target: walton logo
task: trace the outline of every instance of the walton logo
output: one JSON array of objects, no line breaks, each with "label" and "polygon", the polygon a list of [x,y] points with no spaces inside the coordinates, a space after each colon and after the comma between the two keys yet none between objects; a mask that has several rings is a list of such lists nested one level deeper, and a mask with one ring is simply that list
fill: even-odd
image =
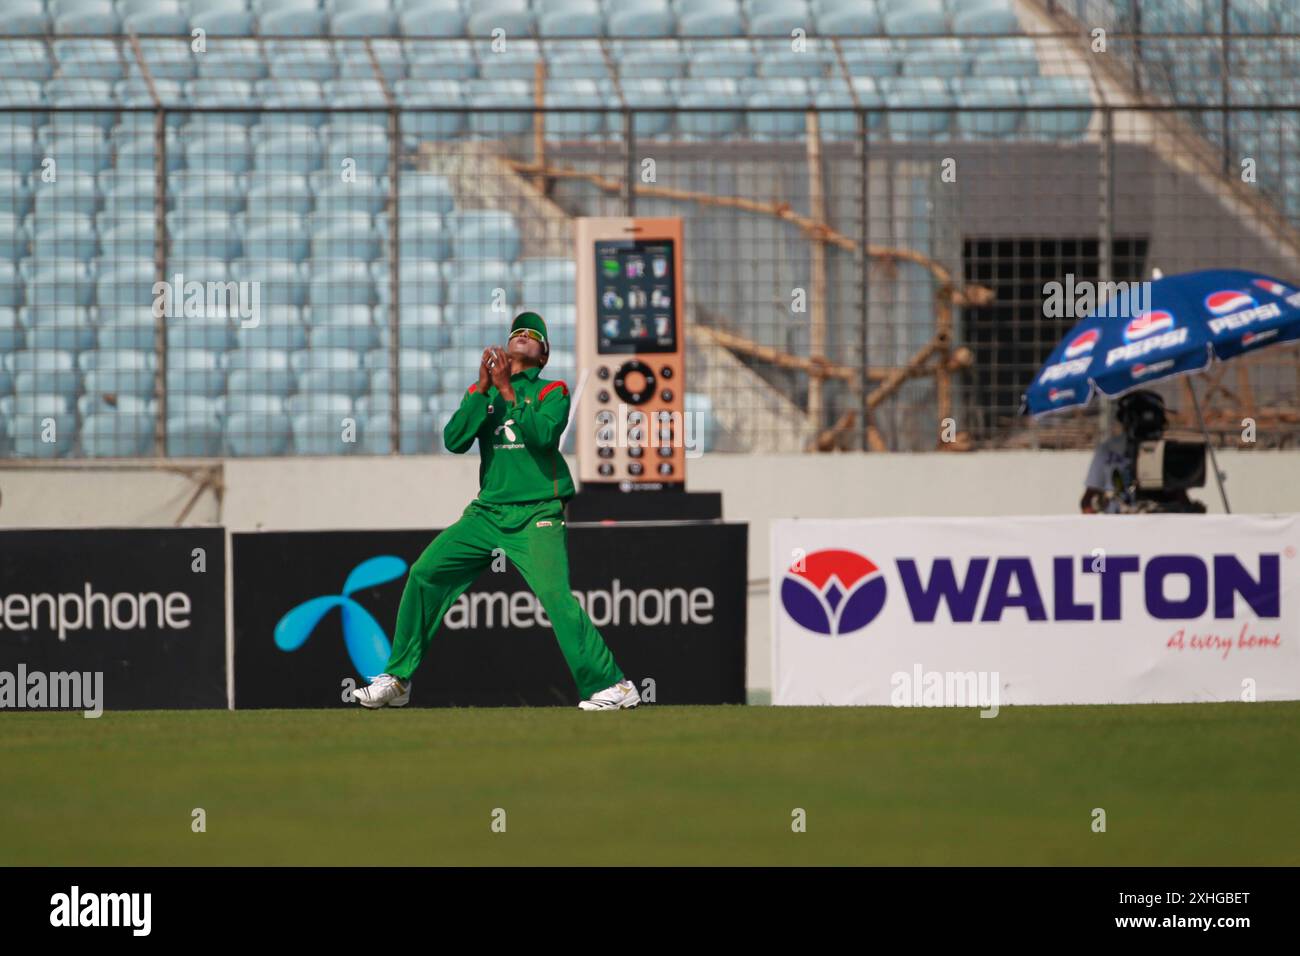
[{"label": "walton logo", "polygon": [[391,645],[388,637],[373,616],[350,596],[358,591],[381,585],[401,577],[407,570],[407,563],[394,556],[379,556],[360,563],[348,575],[341,594],[316,597],[302,603],[285,614],[276,625],[274,632],[275,643],[283,651],[294,651],[303,645],[326,614],[337,606],[341,609],[344,639],[349,655],[358,674],[368,679],[383,673],[391,652]]},{"label": "walton logo", "polygon": [[789,568],[781,586],[781,600],[786,611],[795,622],[816,633],[836,636],[853,632],[866,626],[880,613],[886,594],[885,581],[877,566],[864,556],[845,550],[821,550],[807,555]]}]

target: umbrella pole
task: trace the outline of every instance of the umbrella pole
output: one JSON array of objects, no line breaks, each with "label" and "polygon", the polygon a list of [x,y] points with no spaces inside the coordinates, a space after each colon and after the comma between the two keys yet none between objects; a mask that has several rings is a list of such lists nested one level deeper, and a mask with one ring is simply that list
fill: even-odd
[{"label": "umbrella pole", "polygon": [[1216,480],[1224,507],[1226,513],[1231,513],[1222,480],[1222,476],[1217,464],[1217,459],[1213,445],[1204,422],[1195,391],[1194,383],[1189,380],[1188,384],[1198,423],[1206,440]]}]

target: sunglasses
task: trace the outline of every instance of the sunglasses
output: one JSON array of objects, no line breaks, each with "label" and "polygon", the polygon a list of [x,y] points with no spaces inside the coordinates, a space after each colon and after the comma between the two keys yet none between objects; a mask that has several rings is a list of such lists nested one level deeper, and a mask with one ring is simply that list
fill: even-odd
[{"label": "sunglasses", "polygon": [[511,338],[517,337],[523,335],[539,342],[545,342],[544,338],[540,332],[532,329],[522,328],[524,329],[518,329],[511,333]]}]

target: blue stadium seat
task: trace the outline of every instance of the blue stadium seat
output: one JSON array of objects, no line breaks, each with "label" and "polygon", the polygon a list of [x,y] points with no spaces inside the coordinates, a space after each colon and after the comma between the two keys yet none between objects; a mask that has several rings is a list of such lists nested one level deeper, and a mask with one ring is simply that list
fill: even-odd
[{"label": "blue stadium seat", "polygon": [[[1026,102],[1028,106],[1090,106],[1093,101],[1088,81],[1080,77],[1042,76],[1026,82]],[[1083,135],[1091,121],[1092,111],[1087,109],[1059,110],[1025,111],[1024,130],[1029,135],[1057,139],[1077,138]]]},{"label": "blue stadium seat", "polygon": [[723,44],[711,43],[699,48],[688,47],[687,51],[691,57],[688,68],[688,75],[692,77],[707,78],[734,78],[751,77],[756,75],[757,65],[754,47],[747,39]]},{"label": "blue stadium seat", "polygon": [[194,218],[178,228],[170,237],[170,255],[181,258],[198,257],[230,260],[241,255],[241,239],[236,225],[227,218],[211,214],[205,218]]},{"label": "blue stadium seat", "polygon": [[[11,352],[23,348],[24,332],[18,321],[17,312],[12,306],[0,307],[0,354]],[[11,390],[7,377],[7,373],[0,373],[0,396]]]},{"label": "blue stadium seat", "polygon": [[231,455],[241,457],[268,456],[282,456],[288,452],[293,437],[290,424],[282,413],[234,412],[227,416],[225,424],[225,443]]},{"label": "blue stadium seat", "polygon": [[833,48],[814,40],[809,40],[806,49],[800,53],[791,53],[789,44],[780,41],[757,48],[758,73],[760,77],[817,79],[832,75],[842,75]]},{"label": "blue stadium seat", "polygon": [[746,114],[749,132],[755,139],[795,139],[803,137],[806,130],[805,111],[798,109],[767,112],[764,108],[788,107],[811,97],[806,84],[800,93],[785,95],[778,93],[758,92],[747,97],[747,104],[753,111]]},{"label": "blue stadium seat", "polygon": [[309,286],[309,277],[304,266],[294,262],[278,260],[245,260],[232,261],[229,272],[237,281],[259,282],[261,305],[287,305],[302,306],[305,302]]},{"label": "blue stadium seat", "polygon": [[938,107],[954,105],[955,101],[945,81],[939,78],[903,77],[880,80],[879,86],[886,103],[897,110],[888,114],[889,131],[893,139],[926,139],[941,135],[948,131],[952,116],[949,110],[909,111],[905,107]]},{"label": "blue stadium seat", "polygon": [[[444,320],[442,307],[435,305],[421,305],[401,309],[399,321],[399,343],[400,347],[435,352],[451,347],[452,338],[449,327]],[[381,346],[387,349],[390,345],[390,331],[386,322],[379,328]]]},{"label": "blue stadium seat", "polygon": [[546,91],[545,106],[562,111],[547,113],[543,120],[547,139],[559,141],[580,140],[599,138],[605,129],[605,109],[609,104],[594,80],[556,80]]},{"label": "blue stadium seat", "polygon": [[939,0],[907,0],[907,5],[883,12],[884,33],[896,36],[941,34],[949,32],[943,8]]},{"label": "blue stadium seat", "polygon": [[98,209],[98,192],[95,176],[83,173],[60,174],[54,182],[39,181],[33,183],[34,210],[37,217],[47,223],[72,214],[92,215]]},{"label": "blue stadium seat", "polygon": [[307,348],[307,330],[299,316],[300,310],[297,306],[273,305],[262,307],[258,324],[245,327],[241,322],[234,330],[236,346],[242,348],[270,348],[294,351]]},{"label": "blue stadium seat", "polygon": [[466,41],[444,41],[427,48],[423,45],[416,46],[409,51],[408,77],[413,80],[464,80],[478,77],[478,62],[471,44]]},{"label": "blue stadium seat", "polygon": [[499,79],[495,80],[472,80],[466,82],[468,105],[476,109],[469,116],[470,131],[476,136],[491,139],[527,133],[532,127],[532,108],[534,104],[531,83],[521,79]]},{"label": "blue stadium seat", "polygon": [[[66,456],[74,445],[76,416],[70,413],[59,416],[47,413],[41,414],[17,413],[8,424],[8,438],[15,457],[48,459]],[[0,29],[6,29],[5,19],[0,14]],[[45,440],[47,436],[55,439],[51,441]]]},{"label": "blue stadium seat", "polygon": [[[399,448],[401,454],[431,454],[441,445],[441,436],[433,415],[427,412],[417,410],[412,412],[403,412],[400,419]],[[366,416],[362,427],[363,437],[362,449],[366,454],[379,455],[389,453],[391,430],[391,419],[388,413],[379,413]]]},{"label": "blue stadium seat", "polygon": [[[434,353],[412,348],[401,348],[399,352],[400,375],[398,383],[402,393],[429,394],[438,390],[440,379],[438,364]],[[390,379],[390,357],[387,349],[376,349],[366,354],[365,366],[374,372],[370,380],[370,394],[383,394],[388,391]]]},{"label": "blue stadium seat", "polygon": [[160,7],[158,9],[137,11],[124,17],[122,23],[123,30],[127,33],[144,34],[162,34],[183,35],[189,32],[189,16],[175,7]]},{"label": "blue stadium seat", "polygon": [[447,303],[455,305],[459,304],[489,307],[496,303],[508,304],[515,302],[515,288],[516,284],[510,262],[483,258],[448,262],[443,270],[447,280]]},{"label": "blue stadium seat", "polygon": [[78,415],[83,419],[95,414],[132,414],[153,415],[156,411],[156,404],[153,398],[134,395],[119,395],[111,393],[89,393],[81,395],[76,401],[75,406]]},{"label": "blue stadium seat", "polygon": [[121,261],[101,261],[96,284],[96,301],[102,315],[115,311],[129,310],[138,307],[151,307],[156,298],[153,289],[156,279],[156,267],[153,261],[146,259],[128,259],[124,257]]},{"label": "blue stadium seat", "polygon": [[315,206],[312,191],[305,175],[269,171],[255,176],[250,184],[246,195],[248,214],[251,219],[307,214]]},{"label": "blue stadium seat", "polygon": [[353,304],[374,305],[379,301],[378,292],[374,276],[367,263],[342,260],[327,263],[322,267],[316,266],[308,287],[307,300],[312,306]]},{"label": "blue stadium seat", "polygon": [[385,184],[379,178],[358,172],[355,182],[341,182],[335,174],[324,184],[318,187],[315,195],[318,209],[365,212],[371,215],[381,212],[385,206],[387,197]]},{"label": "blue stadium seat", "polygon": [[521,260],[519,272],[523,302],[530,307],[536,308],[550,303],[561,304],[572,303],[575,295],[576,268],[572,258],[539,258]]},{"label": "blue stadium seat", "polygon": [[745,32],[744,23],[737,7],[729,3],[719,3],[715,6],[705,9],[698,9],[688,13],[680,14],[678,22],[678,35],[684,37],[736,37],[743,36]]},{"label": "blue stadium seat", "polygon": [[866,2],[819,8],[815,15],[816,33],[825,36],[865,36],[881,32],[882,24],[874,3]]},{"label": "blue stadium seat", "polygon": [[[1017,79],[1009,77],[981,77],[965,77],[954,82],[954,90],[958,106],[963,107],[1023,106],[1024,98]],[[1017,132],[1023,113],[1017,109],[996,112],[968,111],[961,109],[956,113],[957,131],[962,137],[977,138],[1009,138]]]},{"label": "blue stadium seat", "polygon": [[[268,42],[268,63],[270,76],[277,78],[297,78],[324,81],[337,78],[339,70],[334,48],[329,42],[321,40]],[[263,33],[271,33],[266,27],[266,18],[262,19]]]},{"label": "blue stadium seat", "polygon": [[281,350],[239,348],[227,353],[223,362],[228,374],[227,389],[230,394],[249,392],[253,393],[287,395],[296,390],[296,378],[289,362],[289,354]]},{"label": "blue stadium seat", "polygon": [[150,177],[127,174],[118,176],[108,182],[103,191],[103,208],[105,213],[114,217],[123,218],[152,217],[155,209],[155,198],[154,183]]},{"label": "blue stadium seat", "polygon": [[191,28],[202,28],[210,37],[231,36],[250,36],[254,35],[255,17],[251,12],[226,9],[192,10]]},{"label": "blue stadium seat", "polygon": [[952,78],[965,76],[970,72],[973,56],[958,39],[932,40],[907,43],[907,55],[902,64],[904,76]]},{"label": "blue stadium seat", "polygon": [[[742,115],[733,109],[726,111],[698,112],[683,112],[677,115],[678,131],[685,136],[696,139],[723,138],[734,135],[741,130]],[[739,103],[739,91],[734,81],[729,79],[698,80],[680,81],[678,100],[681,106],[695,108]]]},{"label": "blue stadium seat", "polygon": [[465,32],[471,37],[490,37],[494,30],[503,30],[506,37],[522,37],[532,35],[535,27],[535,20],[533,12],[527,8],[527,4],[515,5],[504,5],[497,3],[474,4],[465,25]]},{"label": "blue stadium seat", "polygon": [[170,405],[166,426],[167,453],[169,457],[195,458],[217,457],[223,453],[224,439],[223,428],[220,418],[215,414],[187,413],[170,414]]},{"label": "blue stadium seat", "polygon": [[494,210],[460,210],[448,217],[447,223],[452,233],[454,254],[458,259],[513,261],[518,258],[521,248],[521,238],[518,225],[510,214]]},{"label": "blue stadium seat", "polygon": [[243,244],[244,255],[250,260],[273,259],[301,262],[307,258],[310,247],[308,236],[299,222],[283,218],[273,218],[268,220],[249,225],[244,235]]},{"label": "blue stadium seat", "polygon": [[215,352],[225,352],[235,347],[236,343],[234,330],[231,320],[224,318],[194,317],[170,319],[167,326],[167,345],[169,350],[180,349],[198,349]]},{"label": "blue stadium seat", "polygon": [[101,311],[96,333],[96,347],[101,350],[123,349],[128,350],[149,350],[155,348],[157,336],[156,322],[147,311],[135,312],[115,312],[105,313]]},{"label": "blue stadium seat", "polygon": [[399,253],[403,260],[410,261],[443,261],[451,255],[451,245],[450,238],[439,217],[425,213],[402,216],[399,225]]},{"label": "blue stadium seat", "polygon": [[997,38],[981,41],[975,49],[972,71],[973,75],[1023,77],[1030,77],[1039,74],[1039,65],[1033,41],[1027,38]]},{"label": "blue stadium seat", "polygon": [[95,328],[91,321],[89,309],[84,306],[66,305],[27,306],[19,310],[17,315],[19,323],[24,328],[24,339],[28,350],[55,350],[71,354],[93,347],[95,340]]},{"label": "blue stadium seat", "polygon": [[[400,263],[399,290],[400,302],[403,308],[420,306],[441,305],[445,300],[445,293],[442,268],[438,262],[411,260],[404,260]],[[389,299],[388,283],[381,285],[382,301],[387,303]]]},{"label": "blue stadium seat", "polygon": [[45,44],[38,40],[13,39],[0,42],[0,76],[11,79],[40,81],[50,78],[55,71]]},{"label": "blue stadium seat", "polygon": [[83,390],[89,394],[130,395],[146,398],[153,394],[155,381],[153,352],[140,350],[136,351],[113,350],[104,352],[90,348],[78,356],[78,365],[83,374]]},{"label": "blue stadium seat", "polygon": [[433,6],[404,12],[399,15],[399,31],[403,36],[459,37],[465,35],[466,23],[465,15],[458,10],[437,6]]},{"label": "blue stadium seat", "polygon": [[666,7],[655,9],[639,9],[630,7],[623,9],[609,12],[607,16],[606,29],[607,35],[613,37],[651,37],[655,38],[670,37],[674,35],[676,22],[672,12]]},{"label": "blue stadium seat", "polygon": [[0,258],[10,262],[14,262],[28,255],[30,250],[30,239],[27,228],[23,224],[20,218],[12,212],[0,212]]},{"label": "blue stadium seat", "polygon": [[172,196],[174,208],[198,219],[200,214],[223,213],[235,213],[242,209],[246,192],[246,180],[238,174],[218,173],[196,173],[175,173],[168,177],[168,189]]},{"label": "blue stadium seat", "polygon": [[690,56],[679,45],[658,42],[642,46],[629,46],[618,53],[617,60],[620,78],[624,81],[646,79],[672,79],[685,76],[690,62]]},{"label": "blue stadium seat", "polygon": [[268,76],[269,66],[260,49],[255,46],[249,48],[218,45],[198,58],[198,76],[244,80],[256,82]]},{"label": "blue stadium seat", "polygon": [[313,228],[311,236],[311,257],[319,262],[330,260],[359,260],[370,261],[382,257],[383,237],[373,226],[359,229],[351,222],[344,221],[337,223],[329,223]]},{"label": "blue stadium seat", "polygon": [[7,397],[8,405],[0,409],[0,413],[9,415],[22,414],[64,416],[74,413],[75,407],[72,397],[63,394],[37,393],[29,392]]},{"label": "blue stadium seat", "polygon": [[290,363],[297,377],[297,386],[300,391],[332,392],[359,395],[367,389],[369,383],[367,374],[361,366],[360,351],[354,348],[340,347],[317,349],[310,347],[290,354]]},{"label": "blue stadium seat", "polygon": [[378,347],[380,343],[379,329],[370,322],[362,324],[332,323],[312,326],[308,336],[310,348],[314,350],[334,348],[347,349],[368,350]]},{"label": "blue stadium seat", "polygon": [[226,373],[221,363],[221,353],[199,348],[169,348],[166,358],[166,388],[169,401],[175,401],[179,395],[194,395],[214,398],[223,394],[226,389]]},{"label": "blue stadium seat", "polygon": [[1015,33],[1021,30],[1020,22],[1008,6],[982,6],[955,12],[952,19],[954,32],[962,34],[992,34]]},{"label": "blue stadium seat", "polygon": [[154,442],[154,420],[152,415],[119,412],[91,415],[83,421],[80,436],[82,452],[86,457],[101,457],[124,458],[139,457],[149,454]]},{"label": "blue stadium seat", "polygon": [[778,9],[771,9],[756,16],[751,15],[748,34],[757,37],[780,37],[789,38],[797,30],[803,30],[805,35],[813,29],[813,19],[806,5],[794,0],[790,0]]},{"label": "blue stadium seat", "polygon": [[898,75],[904,55],[889,39],[874,39],[849,40],[841,41],[841,48],[847,69],[851,75],[877,78],[890,77]]},{"label": "blue stadium seat", "polygon": [[[60,261],[55,264],[37,265],[31,269],[26,281],[25,300],[29,305],[37,306],[52,305],[72,305],[87,306],[93,304],[94,286],[92,275],[83,263]],[[21,263],[19,272],[24,271]]]},{"label": "blue stadium seat", "polygon": [[23,299],[24,282],[19,276],[18,269],[10,262],[0,260],[0,306],[14,306],[20,304]]},{"label": "blue stadium seat", "polygon": [[239,413],[249,413],[261,415],[282,415],[287,413],[287,399],[285,395],[254,392],[234,391],[223,398],[227,415]]}]

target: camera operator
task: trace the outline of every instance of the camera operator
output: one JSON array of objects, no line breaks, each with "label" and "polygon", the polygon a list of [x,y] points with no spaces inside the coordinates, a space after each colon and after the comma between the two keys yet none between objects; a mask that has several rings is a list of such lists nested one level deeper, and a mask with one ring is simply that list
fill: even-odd
[{"label": "camera operator", "polygon": [[1115,433],[1098,444],[1085,481],[1086,489],[1079,505],[1083,513],[1205,512],[1204,504],[1190,500],[1184,487],[1140,487],[1137,478],[1139,447],[1143,442],[1157,441],[1164,436],[1168,418],[1163,398],[1150,390],[1138,390],[1124,395],[1118,402]]}]

